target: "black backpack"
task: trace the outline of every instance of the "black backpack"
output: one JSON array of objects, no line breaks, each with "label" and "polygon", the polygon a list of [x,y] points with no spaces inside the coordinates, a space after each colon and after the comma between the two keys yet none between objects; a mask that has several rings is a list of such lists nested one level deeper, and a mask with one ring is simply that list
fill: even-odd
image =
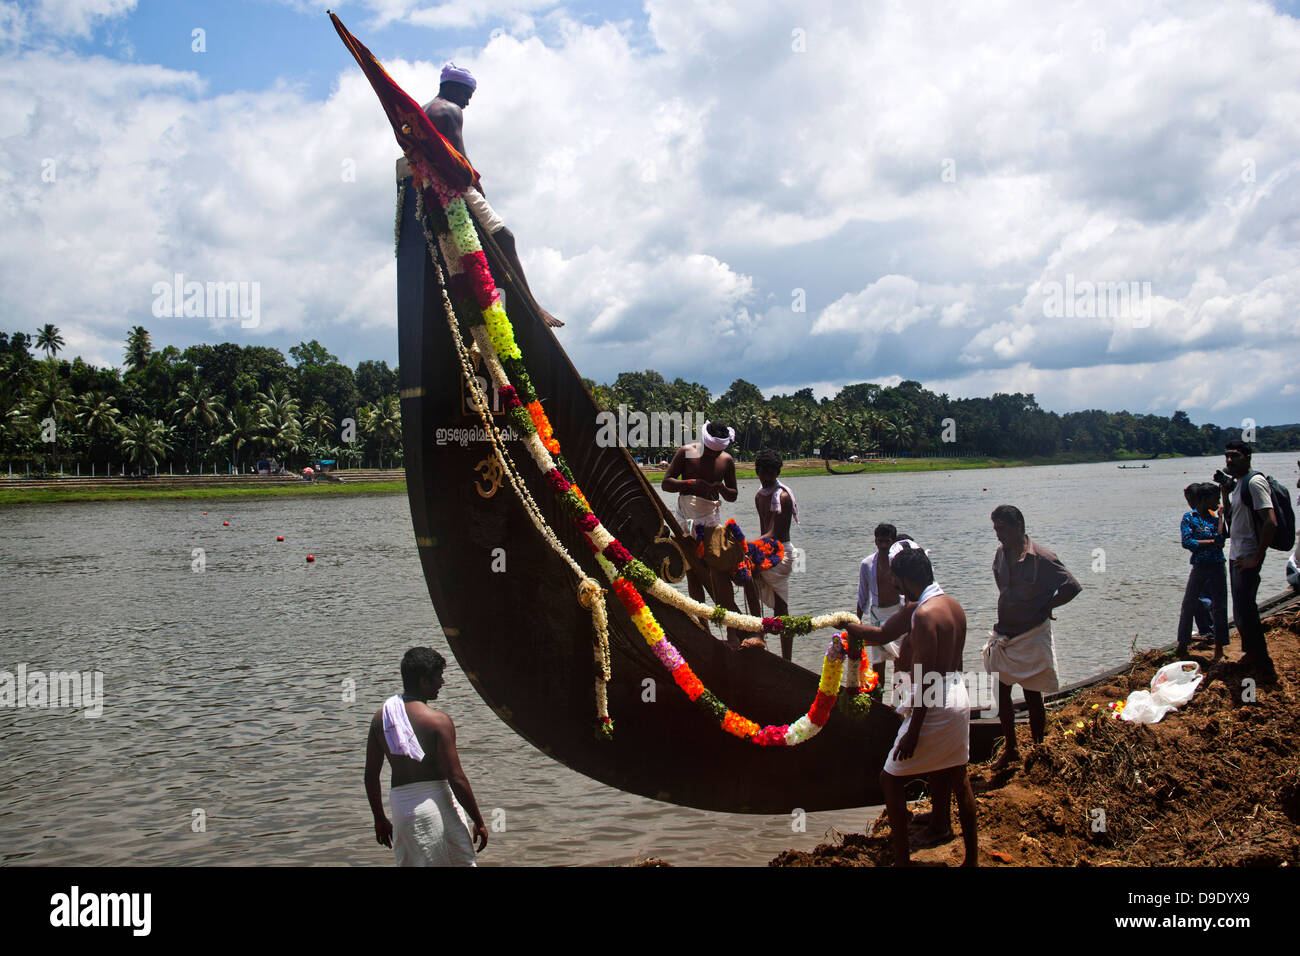
[{"label": "black backpack", "polygon": [[[1287,552],[1291,551],[1295,543],[1295,515],[1290,500],[1289,491],[1276,479],[1271,476],[1264,476],[1268,484],[1277,527],[1273,539],[1270,544],[1270,548]],[[1256,517],[1250,496],[1249,481],[1255,475],[1264,473],[1252,469],[1241,479],[1242,501],[1251,512],[1252,522],[1255,528],[1256,540],[1259,540],[1259,521]],[[1229,510],[1227,521],[1231,521],[1231,511]]]}]

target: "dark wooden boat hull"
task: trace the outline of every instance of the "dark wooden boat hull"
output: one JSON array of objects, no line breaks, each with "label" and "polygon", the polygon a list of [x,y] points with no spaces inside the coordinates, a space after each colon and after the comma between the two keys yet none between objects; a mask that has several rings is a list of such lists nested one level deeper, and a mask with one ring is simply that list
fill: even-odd
[{"label": "dark wooden boat hull", "polygon": [[[457,355],[443,311],[441,291],[409,191],[403,206],[398,257],[400,370],[407,482],[415,534],[429,591],[448,643],[472,685],[498,716],[533,745],[570,768],[618,789],[686,806],[728,812],[783,813],[864,806],[881,802],[878,773],[896,733],[899,718],[883,706],[858,723],[835,714],[816,739],[795,748],[762,748],[725,733],[678,689],[611,594],[608,600],[613,678],[608,690],[615,740],[599,741],[594,734],[592,631],[589,614],[576,602],[573,572],[543,543],[508,484],[487,495],[491,450],[487,441],[447,442],[445,429],[474,429],[480,420],[466,412]],[[576,478],[600,519],[636,556],[679,577],[684,556],[671,542],[677,526],[624,449],[597,447],[597,407],[550,331],[542,324],[491,240],[483,239],[528,367]],[[818,676],[771,653],[734,651],[678,610],[650,601],[656,618],[702,680],[733,709],[761,723],[789,724],[804,714],[816,694]],[[604,582],[589,549],[556,503],[519,441],[510,450],[559,539],[592,578]],[[831,631],[801,639],[829,643]]]}]

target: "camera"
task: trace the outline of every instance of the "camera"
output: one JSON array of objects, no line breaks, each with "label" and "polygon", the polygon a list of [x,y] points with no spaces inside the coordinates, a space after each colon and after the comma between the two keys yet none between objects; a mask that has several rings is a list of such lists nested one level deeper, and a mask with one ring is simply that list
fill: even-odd
[{"label": "camera", "polygon": [[1213,475],[1213,480],[1229,493],[1235,488],[1236,483],[1236,479],[1221,470],[1216,470]]}]

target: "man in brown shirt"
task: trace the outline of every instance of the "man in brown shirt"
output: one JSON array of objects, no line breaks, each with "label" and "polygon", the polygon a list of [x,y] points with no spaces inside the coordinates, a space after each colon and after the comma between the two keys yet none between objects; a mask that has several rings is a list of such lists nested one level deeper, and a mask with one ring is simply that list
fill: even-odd
[{"label": "man in brown shirt", "polygon": [[991,513],[994,530],[1000,544],[993,561],[993,573],[999,592],[996,625],[982,651],[986,671],[999,677],[999,715],[1005,740],[1004,752],[993,768],[1002,769],[1019,759],[1011,692],[1014,685],[1020,683],[1027,703],[1032,740],[1040,744],[1046,727],[1043,693],[1057,690],[1059,686],[1051,628],[1052,610],[1069,602],[1082,590],[1080,585],[1055,554],[1031,541],[1026,534],[1023,515],[1017,507],[1002,504]]}]

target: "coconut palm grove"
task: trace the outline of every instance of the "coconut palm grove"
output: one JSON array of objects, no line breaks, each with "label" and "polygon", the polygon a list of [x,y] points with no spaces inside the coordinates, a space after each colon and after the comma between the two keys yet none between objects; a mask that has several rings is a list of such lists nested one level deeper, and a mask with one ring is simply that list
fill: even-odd
[{"label": "coconut palm grove", "polygon": [[[0,332],[0,467],[11,473],[149,474],[157,470],[181,473],[240,473],[262,460],[273,460],[291,468],[332,457],[345,466],[392,467],[403,461],[397,369],[380,360],[365,360],[350,369],[315,339],[290,348],[288,357],[274,347],[226,343],[155,350],[148,330],[135,325],[125,338],[122,367],[99,368],[79,358],[61,358],[66,343],[56,326],[48,323],[35,332]],[[716,398],[705,385],[647,370],[621,373],[611,385],[584,380],[602,408],[612,410],[705,413],[736,428],[739,458],[750,459],[762,448],[773,448],[787,458],[912,457],[985,457],[995,459],[1109,460],[1113,458],[1214,454],[1241,431],[1242,423],[1195,425],[1182,410],[1170,416],[1091,410],[1058,413],[1039,407],[1032,393],[996,394],[987,398],[950,398],[909,380],[892,387],[869,383],[846,384],[833,398],[815,398],[811,388],[765,397],[757,386],[740,378]],[[1257,447],[1264,452],[1300,445],[1300,424],[1256,428]],[[652,460],[673,451],[665,447],[644,450]]]}]

